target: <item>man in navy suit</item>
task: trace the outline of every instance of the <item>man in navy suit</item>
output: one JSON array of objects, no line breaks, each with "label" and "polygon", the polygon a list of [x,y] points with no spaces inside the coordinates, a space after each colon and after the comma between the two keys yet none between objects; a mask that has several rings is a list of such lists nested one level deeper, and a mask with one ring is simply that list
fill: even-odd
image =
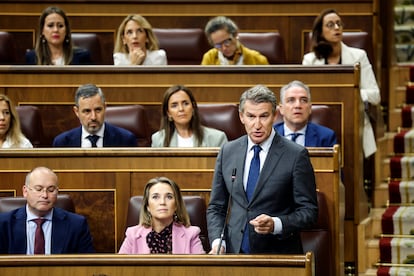
[{"label": "man in navy suit", "polygon": [[[0,214],[0,254],[35,254],[36,232],[37,225],[34,220],[40,218],[44,220],[42,227],[44,235],[44,254],[65,254],[86,253],[94,253],[95,251],[92,243],[92,239],[87,221],[83,216],[69,212],[54,206],[57,199],[58,191],[58,180],[56,174],[48,168],[44,167],[37,167],[27,174],[25,183],[23,187],[23,195],[28,202],[25,206],[9,212]],[[36,252],[36,254],[43,254],[43,253]]]},{"label": "man in navy suit", "polygon": [[279,134],[303,146],[310,147],[331,147],[337,143],[336,136],[333,130],[329,128],[310,122],[309,118],[311,114],[311,96],[309,87],[302,82],[297,80],[294,80],[280,89],[280,102],[279,109],[284,121],[280,123],[275,124],[274,127]]},{"label": "man in navy suit", "polygon": [[92,84],[86,84],[77,89],[75,99],[75,105],[73,109],[76,115],[80,119],[81,126],[57,135],[53,142],[53,147],[80,147],[84,148],[91,147],[135,147],[138,145],[136,136],[128,130],[112,125],[104,121],[105,117],[105,111],[106,107],[105,96],[100,88]]}]

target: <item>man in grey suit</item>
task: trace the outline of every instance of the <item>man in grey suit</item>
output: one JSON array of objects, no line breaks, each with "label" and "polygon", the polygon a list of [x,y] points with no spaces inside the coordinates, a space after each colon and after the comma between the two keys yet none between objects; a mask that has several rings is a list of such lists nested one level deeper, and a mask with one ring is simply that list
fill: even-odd
[{"label": "man in grey suit", "polygon": [[[275,94],[265,86],[257,85],[244,92],[240,99],[239,112],[240,120],[245,126],[247,135],[223,145],[217,158],[209,205],[207,211],[207,217],[209,238],[212,243],[212,253],[216,254],[219,247],[222,230],[225,223],[228,204],[231,206],[227,228],[220,252],[235,253],[250,253],[303,254],[299,231],[314,224],[317,220],[318,210],[315,178],[307,149],[277,134],[273,127],[277,106]],[[252,159],[260,159],[260,164],[257,168],[260,172],[251,194],[247,195],[246,190],[247,186],[252,186],[249,174]],[[252,148],[260,146],[257,156]]]}]

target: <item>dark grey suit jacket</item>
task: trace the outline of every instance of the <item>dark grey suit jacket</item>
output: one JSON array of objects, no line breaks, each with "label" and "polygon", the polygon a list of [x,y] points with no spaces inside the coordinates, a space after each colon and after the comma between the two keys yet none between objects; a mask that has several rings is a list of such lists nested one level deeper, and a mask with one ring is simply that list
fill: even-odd
[{"label": "dark grey suit jacket", "polygon": [[[310,160],[307,149],[288,140],[276,133],[259,177],[252,199],[248,203],[243,184],[243,174],[248,142],[247,135],[225,144],[221,149],[217,159],[209,205],[207,211],[207,217],[209,238],[211,242],[220,237],[225,220],[229,194],[232,190],[232,205],[231,214],[228,224],[228,230],[225,239],[228,253],[239,253],[244,229],[246,222],[261,214],[266,214],[273,217],[279,217],[283,226],[283,233],[279,235],[268,234],[264,235],[256,233],[250,224],[250,243],[251,253],[303,254],[299,232],[303,228],[309,227],[316,222],[318,214],[316,187],[313,169]],[[237,175],[232,188],[231,176],[234,168],[237,168]]]}]

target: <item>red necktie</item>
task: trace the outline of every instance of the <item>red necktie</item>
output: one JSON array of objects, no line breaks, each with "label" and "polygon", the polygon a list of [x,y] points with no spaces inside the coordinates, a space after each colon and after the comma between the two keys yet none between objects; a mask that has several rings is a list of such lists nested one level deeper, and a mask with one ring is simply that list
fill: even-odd
[{"label": "red necktie", "polygon": [[43,223],[47,220],[42,218],[38,218],[33,220],[37,225],[37,227],[35,233],[34,250],[34,254],[45,254],[45,244],[44,233],[42,227]]}]

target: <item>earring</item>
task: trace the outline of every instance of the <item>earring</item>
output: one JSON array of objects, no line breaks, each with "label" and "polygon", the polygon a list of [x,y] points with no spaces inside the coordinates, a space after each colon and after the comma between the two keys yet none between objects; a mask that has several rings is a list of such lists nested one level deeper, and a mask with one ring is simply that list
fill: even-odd
[{"label": "earring", "polygon": [[172,117],[168,117],[168,119],[171,123],[173,121]]},{"label": "earring", "polygon": [[177,222],[178,221],[178,217],[176,213],[174,213],[173,218],[173,220]]},{"label": "earring", "polygon": [[46,42],[46,41],[43,35],[41,35],[40,38],[42,43],[45,44]]},{"label": "earring", "polygon": [[65,42],[68,44],[70,40],[68,39],[70,38],[66,37]]}]

